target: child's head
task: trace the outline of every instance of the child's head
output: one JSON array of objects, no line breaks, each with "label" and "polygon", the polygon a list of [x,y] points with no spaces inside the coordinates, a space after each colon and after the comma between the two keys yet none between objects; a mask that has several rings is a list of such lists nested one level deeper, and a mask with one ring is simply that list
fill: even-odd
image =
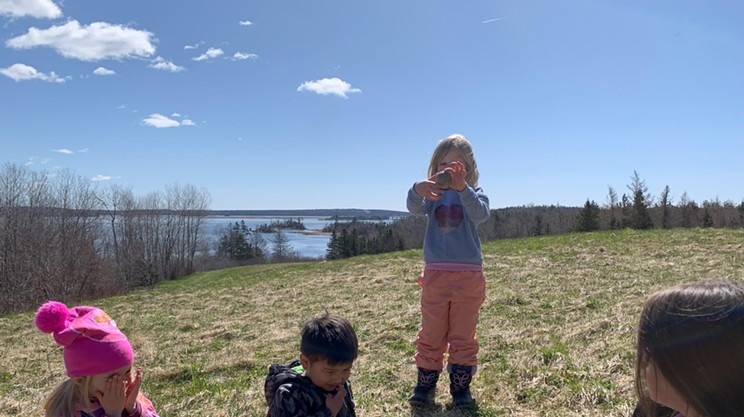
[{"label": "child's head", "polygon": [[312,319],[305,324],[302,332],[300,350],[300,359],[308,377],[310,377],[314,384],[330,391],[347,380],[351,367],[358,354],[358,342],[356,334],[350,323],[342,317],[326,314],[322,316]]},{"label": "child's head", "polygon": [[100,391],[101,380],[105,381],[111,374],[121,374],[125,379],[133,362],[134,354],[131,346],[125,335],[118,329],[115,322],[103,311],[95,307],[81,306],[69,309],[62,303],[51,301],[41,306],[35,315],[35,324],[43,333],[52,333],[57,344],[63,347],[63,356],[67,374],[71,378],[56,389],[47,402],[47,415],[67,415],[76,404],[87,404],[87,400],[95,390]]},{"label": "child's head", "polygon": [[432,155],[428,170],[428,176],[431,177],[441,170],[439,164],[446,155],[452,151],[458,152],[460,156],[458,160],[463,163],[467,172],[466,181],[470,186],[477,186],[479,177],[478,168],[470,142],[462,135],[458,134],[454,134],[440,141],[437,145]]},{"label": "child's head", "polygon": [[744,384],[744,285],[728,282],[706,282],[679,285],[652,294],[645,303],[639,322],[636,364],[636,389],[641,405],[648,415],[652,415],[656,403],[671,408],[688,416],[694,415],[724,417],[739,415],[744,408],[744,398],[741,394],[741,388]]}]

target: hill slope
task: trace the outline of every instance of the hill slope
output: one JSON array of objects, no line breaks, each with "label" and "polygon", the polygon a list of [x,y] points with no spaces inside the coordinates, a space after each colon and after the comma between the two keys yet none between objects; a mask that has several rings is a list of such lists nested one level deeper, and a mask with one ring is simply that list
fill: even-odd
[{"label": "hill slope", "polygon": [[[296,356],[301,325],[306,319],[325,310],[349,317],[357,330],[362,347],[352,375],[359,416],[412,416],[406,400],[415,381],[414,342],[419,323],[417,275],[422,265],[420,250],[328,262],[264,265],[208,272],[126,295],[88,302],[103,307],[131,338],[137,355],[137,365],[144,369],[144,391],[153,401],[162,416],[264,416],[263,381],[268,364],[290,360]],[[631,231],[593,233],[487,242],[484,246],[489,289],[480,320],[481,364],[473,386],[481,416],[628,416],[633,404],[632,381],[636,318],[648,292],[676,283],[707,278],[744,279],[744,230],[711,230]],[[65,377],[60,354],[50,337],[33,329],[31,311],[0,318],[0,409],[5,416],[40,415],[41,401]],[[449,401],[444,377],[439,387],[436,407],[420,416],[457,415],[445,408]]]}]

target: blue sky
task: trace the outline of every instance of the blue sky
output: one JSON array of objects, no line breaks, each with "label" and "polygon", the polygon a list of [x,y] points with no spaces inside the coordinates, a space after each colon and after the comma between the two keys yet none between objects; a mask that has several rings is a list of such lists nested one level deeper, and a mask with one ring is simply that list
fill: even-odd
[{"label": "blue sky", "polygon": [[743,201],[744,189],[744,2],[734,1],[455,1],[162,1],[0,0],[0,163],[15,163],[50,172],[66,168],[104,188],[112,184],[130,187],[141,196],[177,183],[207,188],[214,209],[368,208],[404,210],[407,188],[424,177],[435,142],[451,133],[463,133],[473,144],[483,186],[494,208],[534,204],[583,205],[587,198],[604,204],[609,185],[622,195],[636,170],[656,197],[668,184],[675,204],[685,191],[692,200]]}]

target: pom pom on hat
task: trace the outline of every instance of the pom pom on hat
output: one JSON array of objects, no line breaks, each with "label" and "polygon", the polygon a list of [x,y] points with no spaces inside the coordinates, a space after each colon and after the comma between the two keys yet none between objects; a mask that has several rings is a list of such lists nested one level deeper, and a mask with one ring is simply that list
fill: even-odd
[{"label": "pom pom on hat", "polygon": [[42,305],[37,311],[35,319],[35,324],[38,329],[45,333],[50,333],[63,330],[66,326],[68,315],[68,309],[66,305],[62,303],[54,301],[50,301]]}]

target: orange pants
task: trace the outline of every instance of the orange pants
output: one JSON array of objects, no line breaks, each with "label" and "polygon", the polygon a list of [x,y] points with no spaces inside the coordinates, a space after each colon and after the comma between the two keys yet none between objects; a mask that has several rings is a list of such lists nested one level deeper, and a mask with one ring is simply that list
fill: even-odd
[{"label": "orange pants", "polygon": [[448,352],[448,363],[471,366],[477,365],[477,355],[479,348],[476,336],[479,309],[485,299],[486,281],[482,271],[446,271],[425,269],[417,281],[422,288],[421,299],[422,325],[417,337],[417,346],[415,360],[418,367],[431,370],[442,370],[444,366],[444,353]]}]

